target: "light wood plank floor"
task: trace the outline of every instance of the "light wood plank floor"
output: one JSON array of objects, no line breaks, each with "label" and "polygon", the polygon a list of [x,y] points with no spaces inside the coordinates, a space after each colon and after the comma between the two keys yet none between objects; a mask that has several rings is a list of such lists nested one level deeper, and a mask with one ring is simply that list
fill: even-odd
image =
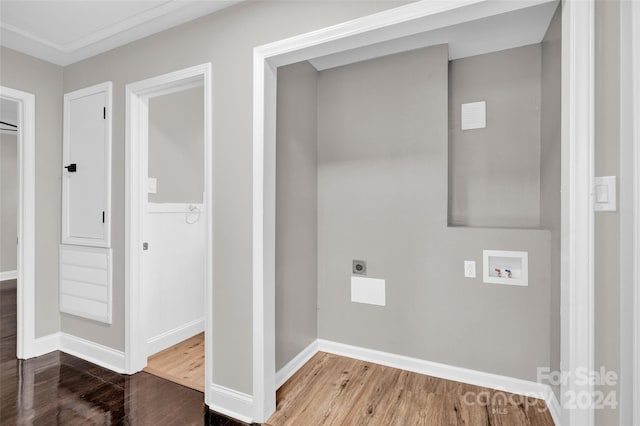
[{"label": "light wood plank floor", "polygon": [[147,366],[143,371],[204,393],[204,333],[199,334],[149,357]]},{"label": "light wood plank floor", "polygon": [[543,401],[410,372],[348,358],[319,352],[277,391],[277,410],[266,424],[271,426],[290,425],[455,425],[554,425],[553,421]]}]

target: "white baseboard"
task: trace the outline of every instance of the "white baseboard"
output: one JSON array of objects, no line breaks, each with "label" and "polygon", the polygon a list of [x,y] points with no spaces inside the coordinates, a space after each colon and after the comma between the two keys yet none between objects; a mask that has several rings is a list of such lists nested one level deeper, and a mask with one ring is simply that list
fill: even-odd
[{"label": "white baseboard", "polygon": [[536,395],[540,398],[546,395],[547,385],[525,380],[448,365],[400,355],[318,339],[319,350],[321,351],[362,360],[418,373],[493,389],[504,390],[521,395]]},{"label": "white baseboard", "polygon": [[278,389],[305,364],[318,352],[318,340],[315,340],[310,344],[279,370],[276,373],[276,389]]},{"label": "white baseboard", "polygon": [[60,344],[60,333],[56,332],[49,335],[37,338],[34,341],[32,354],[28,354],[28,358],[35,357],[47,354],[51,352],[59,350]]},{"label": "white baseboard", "polygon": [[150,356],[179,343],[204,331],[204,318],[200,318],[168,331],[148,339],[147,344],[148,344],[147,349],[148,356]]},{"label": "white baseboard", "polygon": [[215,384],[210,384],[206,403],[209,407],[212,410],[241,421],[251,424],[253,416],[253,396],[240,392]]},{"label": "white baseboard", "polygon": [[0,282],[2,281],[13,280],[17,279],[17,270],[11,270],[13,271],[8,271],[0,272]]},{"label": "white baseboard", "polygon": [[547,390],[545,395],[543,399],[546,403],[548,409],[556,426],[561,426],[562,414],[561,406],[555,394],[550,386],[547,386]]},{"label": "white baseboard", "polygon": [[125,373],[125,356],[122,351],[118,351],[103,345],[61,332],[59,349],[61,351],[93,363],[118,373]]}]

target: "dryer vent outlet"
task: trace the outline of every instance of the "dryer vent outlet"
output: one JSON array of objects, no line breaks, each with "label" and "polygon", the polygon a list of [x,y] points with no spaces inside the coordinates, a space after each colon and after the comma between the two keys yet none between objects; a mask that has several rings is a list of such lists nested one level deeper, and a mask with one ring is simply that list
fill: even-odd
[{"label": "dryer vent outlet", "polygon": [[366,275],[366,262],[362,260],[353,260],[352,263],[352,273],[356,275]]}]

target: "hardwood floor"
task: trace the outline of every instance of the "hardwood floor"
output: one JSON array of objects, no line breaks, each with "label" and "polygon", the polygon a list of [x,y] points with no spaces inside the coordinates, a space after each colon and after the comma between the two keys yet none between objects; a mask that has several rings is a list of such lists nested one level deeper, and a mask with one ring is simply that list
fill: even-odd
[{"label": "hardwood floor", "polygon": [[[266,424],[271,426],[290,425],[414,425],[554,425],[550,415],[542,401],[418,374],[324,353],[318,353],[277,391],[277,410]],[[233,426],[245,424],[210,411],[205,405],[202,393],[144,372],[129,376],[115,373],[65,353],[55,352],[28,360],[15,359],[16,325],[16,288],[0,290],[0,425],[130,424],[149,425],[212,425]]]},{"label": "hardwood floor", "polygon": [[245,424],[207,410],[202,393],[143,372],[129,376],[118,374],[67,354],[56,351],[43,356],[27,360],[16,360],[16,289],[0,289],[0,425],[126,425],[130,424],[147,425],[206,425],[237,426]]},{"label": "hardwood floor", "polygon": [[318,353],[277,391],[277,412],[268,420],[267,425],[419,425],[554,425],[552,419],[543,401],[456,382],[436,378],[326,353]]},{"label": "hardwood floor", "polygon": [[143,370],[149,373],[182,385],[199,391],[204,393],[204,333],[201,333],[149,357],[147,367]]}]

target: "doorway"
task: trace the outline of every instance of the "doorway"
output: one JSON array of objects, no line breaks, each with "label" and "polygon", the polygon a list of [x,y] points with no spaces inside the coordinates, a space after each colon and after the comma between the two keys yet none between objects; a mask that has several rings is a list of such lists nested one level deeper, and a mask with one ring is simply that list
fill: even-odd
[{"label": "doorway", "polygon": [[191,388],[204,392],[204,256],[206,237],[203,196],[204,180],[204,139],[203,82],[199,81],[195,87],[175,87],[176,91],[149,98],[148,105],[148,139],[147,160],[148,180],[144,230],[145,236],[143,298],[145,302],[148,362],[145,371]]},{"label": "doorway", "polygon": [[35,135],[35,95],[6,87],[0,85],[0,102],[12,112],[11,117],[7,120],[9,124],[7,132],[11,133],[11,129],[15,129],[15,147],[16,197],[15,234],[12,239],[17,235],[17,249],[15,257],[15,272],[11,271],[11,278],[15,276],[16,284],[15,296],[16,314],[15,356],[20,359],[26,359],[39,355],[36,347],[35,336]]},{"label": "doorway", "polygon": [[[419,35],[465,22],[498,15],[521,8],[514,3],[496,2],[480,2],[472,4],[453,1],[445,7],[428,2],[418,2],[332,27],[258,47],[254,52],[254,211],[253,215],[254,351],[253,421],[265,421],[275,409],[276,374],[275,369],[275,205],[276,96],[278,67],[306,60],[340,59],[356,51],[361,60],[389,53],[400,44],[410,40],[414,49],[428,38]],[[593,14],[592,2],[565,2],[562,7],[562,167],[561,304],[561,363],[564,371],[572,372],[579,368],[593,369],[593,305],[590,296],[593,290],[593,215],[591,190],[593,179],[593,86],[592,82]],[[593,410],[587,406],[584,410],[557,412],[566,422],[593,424]],[[592,385],[573,380],[562,387],[562,394],[581,393],[592,396]]]},{"label": "doorway", "polygon": [[[211,203],[212,198],[211,137],[211,64],[205,64],[126,85],[127,112],[126,217],[127,239],[126,243],[125,316],[126,330],[125,344],[126,372],[132,374],[147,368],[149,372],[205,392],[206,397],[211,369],[205,360],[211,360],[212,338],[210,334],[212,279],[212,226]],[[175,375],[184,376],[183,372],[175,372],[175,366],[185,363],[176,360],[176,354],[183,354],[185,345],[192,350],[188,364],[200,364],[188,372],[191,378],[181,383]]]},{"label": "doorway", "polygon": [[0,254],[0,316],[2,320],[0,328],[0,363],[15,359],[16,353],[16,320],[15,313],[17,309],[16,299],[17,281],[17,211],[18,191],[17,172],[18,164],[17,151],[18,147],[17,140],[18,133],[17,118],[18,107],[17,102],[0,97]]}]

